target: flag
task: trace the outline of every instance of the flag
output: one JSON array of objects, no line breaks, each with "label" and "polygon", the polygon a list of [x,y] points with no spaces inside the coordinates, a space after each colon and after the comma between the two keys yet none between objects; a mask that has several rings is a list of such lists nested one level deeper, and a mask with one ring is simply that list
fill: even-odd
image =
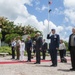
[{"label": "flag", "polygon": [[49,1],[48,4],[52,4],[52,1]]},{"label": "flag", "polygon": [[49,9],[49,13],[50,12],[53,10]]}]

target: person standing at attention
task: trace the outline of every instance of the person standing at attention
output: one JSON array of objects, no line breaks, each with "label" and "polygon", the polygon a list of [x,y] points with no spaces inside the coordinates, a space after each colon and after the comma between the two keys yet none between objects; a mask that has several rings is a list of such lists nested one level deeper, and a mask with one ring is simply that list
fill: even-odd
[{"label": "person standing at attention", "polygon": [[43,39],[42,50],[42,56],[43,56],[42,60],[45,60],[47,48],[47,44],[45,40],[46,39]]},{"label": "person standing at attention", "polygon": [[26,45],[27,57],[28,57],[27,62],[31,62],[31,57],[32,45],[32,41],[30,36],[27,37]]},{"label": "person standing at attention", "polygon": [[20,61],[24,61],[24,57],[25,45],[24,39],[22,39],[20,45]]},{"label": "person standing at attention", "polygon": [[40,64],[40,59],[41,61],[40,54],[42,47],[42,38],[40,33],[38,32],[36,35],[36,62],[33,64]]},{"label": "person standing at attention", "polygon": [[[50,50],[49,48],[51,57],[52,63],[53,64],[49,67],[56,67],[57,65],[57,51],[59,48],[60,39],[58,34],[54,33],[56,32],[55,29],[51,29],[51,32],[47,35],[47,39],[50,39],[51,40],[50,45]],[[52,36],[51,34],[52,32]]]},{"label": "person standing at attention", "polygon": [[16,53],[17,57],[16,60],[19,60],[20,54],[20,42],[21,44],[20,36],[17,37],[16,46]]},{"label": "person standing at attention", "polygon": [[74,71],[75,71],[75,28],[73,28],[72,31],[72,33],[69,37],[69,43],[68,48],[70,51],[71,60],[71,64],[72,68],[69,70]]}]

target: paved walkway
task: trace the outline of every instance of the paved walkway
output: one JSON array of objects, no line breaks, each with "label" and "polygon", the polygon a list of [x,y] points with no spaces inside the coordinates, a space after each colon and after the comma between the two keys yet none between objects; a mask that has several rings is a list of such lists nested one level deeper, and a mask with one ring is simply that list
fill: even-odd
[{"label": "paved walkway", "polygon": [[[6,64],[0,64],[0,75],[75,75],[75,71],[69,71],[69,70],[71,67],[70,58],[69,57],[65,57],[69,60],[68,61],[67,63],[60,63],[60,61],[59,61],[58,62],[58,66],[56,67],[50,67],[51,63],[52,62],[48,60],[50,60],[50,57],[47,57],[46,60],[48,61],[43,62],[42,60],[41,64],[36,64],[38,65],[34,64],[35,60],[35,58],[33,59],[31,63],[24,62],[14,61],[16,60],[11,60],[11,57],[9,56],[5,56],[7,57],[0,57],[0,63],[3,62],[17,62],[19,63],[14,63],[10,64],[12,63]],[[25,61],[27,58],[28,57],[25,57]],[[59,58],[58,56],[58,61],[59,59]]]}]

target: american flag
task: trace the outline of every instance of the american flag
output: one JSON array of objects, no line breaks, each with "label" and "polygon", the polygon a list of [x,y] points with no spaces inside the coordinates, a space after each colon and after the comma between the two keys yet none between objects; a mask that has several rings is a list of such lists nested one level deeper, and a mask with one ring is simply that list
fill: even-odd
[{"label": "american flag", "polygon": [[49,9],[49,13],[50,12],[53,10]]},{"label": "american flag", "polygon": [[49,1],[48,4],[52,4],[52,1]]}]

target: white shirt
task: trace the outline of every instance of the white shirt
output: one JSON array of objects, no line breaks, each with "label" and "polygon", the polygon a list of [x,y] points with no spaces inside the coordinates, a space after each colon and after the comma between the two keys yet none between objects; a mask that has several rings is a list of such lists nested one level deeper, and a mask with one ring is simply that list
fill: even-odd
[{"label": "white shirt", "polygon": [[20,51],[24,51],[25,49],[25,43],[24,42],[20,42]]},{"label": "white shirt", "polygon": [[16,42],[14,40],[11,44],[12,47],[16,46]]},{"label": "white shirt", "polygon": [[67,49],[66,48],[66,47],[64,43],[61,43],[59,46],[59,50]]}]

